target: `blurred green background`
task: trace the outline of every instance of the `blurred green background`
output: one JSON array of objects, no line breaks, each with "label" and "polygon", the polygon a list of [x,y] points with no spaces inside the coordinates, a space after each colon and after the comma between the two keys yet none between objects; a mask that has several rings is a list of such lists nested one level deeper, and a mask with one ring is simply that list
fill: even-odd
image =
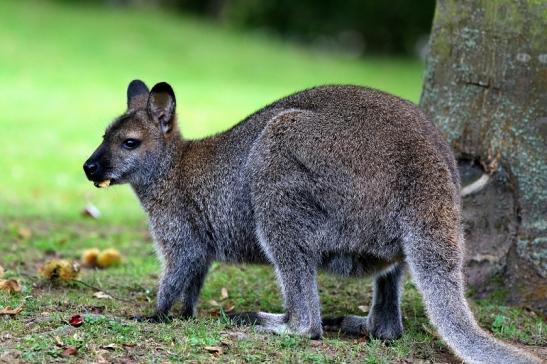
[{"label": "blurred green background", "polygon": [[[250,11],[245,12],[240,9],[245,2],[235,1],[232,9],[219,15],[188,1],[171,1],[166,7],[147,5],[137,1],[2,1],[0,8],[0,216],[16,217],[67,218],[78,217],[86,202],[95,203],[110,221],[138,221],[143,219],[143,214],[129,187],[123,186],[108,190],[97,190],[85,179],[81,165],[99,143],[104,129],[115,116],[124,111],[126,86],[131,79],[140,78],[152,86],[155,82],[169,81],[177,93],[179,119],[186,138],[200,138],[226,129],[265,104],[297,90],[325,83],[347,83],[365,85],[385,90],[416,102],[420,96],[423,63],[403,46],[374,47],[368,52],[362,49],[357,53],[345,46],[326,48],[316,42],[327,30],[336,39],[338,19],[323,29],[311,24],[308,30],[290,20],[276,20],[287,27],[281,27],[274,21],[264,21],[265,27],[257,29],[257,24],[243,19],[252,18],[259,7],[251,1]],[[280,12],[295,11],[288,2],[279,1]],[[328,7],[315,10],[319,21],[329,14]],[[417,30],[412,33],[417,40],[422,31]],[[354,4],[358,11],[365,9]]]}]

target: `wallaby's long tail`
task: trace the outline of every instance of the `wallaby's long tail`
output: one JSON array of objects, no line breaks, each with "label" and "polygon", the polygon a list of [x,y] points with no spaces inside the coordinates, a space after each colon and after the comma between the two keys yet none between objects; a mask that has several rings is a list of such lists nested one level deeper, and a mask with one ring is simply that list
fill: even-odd
[{"label": "wallaby's long tail", "polygon": [[[439,242],[432,241],[422,237],[410,237],[405,243],[408,264],[415,283],[422,294],[429,317],[441,336],[457,355],[467,363],[490,363],[494,364],[505,363],[541,363],[540,359],[507,344],[501,342],[480,328],[476,322],[464,296],[463,278],[461,269],[462,261],[461,253],[457,253],[462,244],[460,240],[446,243],[446,248],[439,247]],[[456,252],[451,254],[451,250]]]}]

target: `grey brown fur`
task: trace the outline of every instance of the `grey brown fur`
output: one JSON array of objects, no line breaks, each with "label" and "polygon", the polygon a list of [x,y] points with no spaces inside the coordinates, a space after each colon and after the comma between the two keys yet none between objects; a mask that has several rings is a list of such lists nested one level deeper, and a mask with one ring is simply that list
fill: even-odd
[{"label": "grey brown fur", "polygon": [[[437,130],[414,104],[382,92],[357,86],[323,86],[296,93],[266,106],[224,133],[198,141],[183,140],[178,130],[175,113],[175,96],[169,84],[159,83],[149,92],[142,82],[133,80],[128,89],[128,110],[107,128],[103,142],[84,166],[89,179],[97,183],[109,179],[113,184],[130,183],[149,217],[150,226],[163,266],[155,313],[149,320],[164,320],[175,300],[183,299],[183,317],[193,316],[199,292],[211,261],[269,263],[275,267],[286,308],[285,314],[249,313],[234,316],[234,322],[253,322],[264,331],[296,334],[318,339],[326,328],[390,339],[398,338],[403,330],[400,310],[401,278],[406,265],[423,296],[429,316],[441,335],[458,356],[470,363],[521,363],[540,362],[537,358],[496,340],[478,327],[466,303],[462,274],[463,238],[460,220],[461,211],[459,179],[452,153]],[[352,316],[322,321],[316,277],[319,268],[344,276],[376,275],[374,296],[369,317]],[[129,138],[141,143],[134,149],[124,140]]]}]

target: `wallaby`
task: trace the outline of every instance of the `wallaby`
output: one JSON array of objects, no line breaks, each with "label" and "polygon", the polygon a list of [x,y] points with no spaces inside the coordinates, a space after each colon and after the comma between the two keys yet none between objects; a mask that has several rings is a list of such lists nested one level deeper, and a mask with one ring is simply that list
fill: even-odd
[{"label": "wallaby", "polygon": [[[449,147],[435,127],[416,106],[409,102],[383,92],[359,86],[323,86],[302,91],[281,99],[258,111],[225,132],[200,140],[184,140],[179,133],[175,112],[176,100],[172,87],[164,82],[156,84],[150,91],[142,81],[136,80],[129,84],[127,92],[127,110],[107,128],[102,143],[84,165],[86,176],[98,186],[127,183],[131,185],[148,215],[151,230],[163,268],[155,312],[148,321],[166,321],[170,309],[177,298],[183,301],[182,317],[193,317],[199,292],[212,261],[262,263],[273,263],[284,299],[286,313],[242,313],[233,317],[235,322],[254,322],[257,328],[270,332],[304,335],[314,339],[321,338],[324,329],[334,329],[386,339],[398,338],[403,330],[400,306],[401,282],[405,267],[409,267],[414,282],[423,296],[429,317],[442,337],[460,358],[471,363],[539,363],[540,359],[497,340],[479,328],[465,300],[462,267],[464,243],[461,221],[460,183],[455,161]],[[322,321],[316,276],[319,268],[343,276],[375,275],[374,297],[368,317],[350,316]]]}]

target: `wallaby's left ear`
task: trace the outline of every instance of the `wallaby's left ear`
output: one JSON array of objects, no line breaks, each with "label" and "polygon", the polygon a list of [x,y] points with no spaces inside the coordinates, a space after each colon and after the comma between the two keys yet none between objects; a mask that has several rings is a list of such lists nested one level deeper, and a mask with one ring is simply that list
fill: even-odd
[{"label": "wallaby's left ear", "polygon": [[172,130],[174,122],[176,103],[174,92],[171,86],[165,82],[160,82],[153,87],[150,93],[147,106],[148,112],[151,118],[158,123],[162,132],[167,133]]},{"label": "wallaby's left ear", "polygon": [[134,109],[146,106],[147,101],[148,99],[149,91],[145,83],[139,80],[134,80],[129,83],[127,90],[127,105],[128,109]]}]

